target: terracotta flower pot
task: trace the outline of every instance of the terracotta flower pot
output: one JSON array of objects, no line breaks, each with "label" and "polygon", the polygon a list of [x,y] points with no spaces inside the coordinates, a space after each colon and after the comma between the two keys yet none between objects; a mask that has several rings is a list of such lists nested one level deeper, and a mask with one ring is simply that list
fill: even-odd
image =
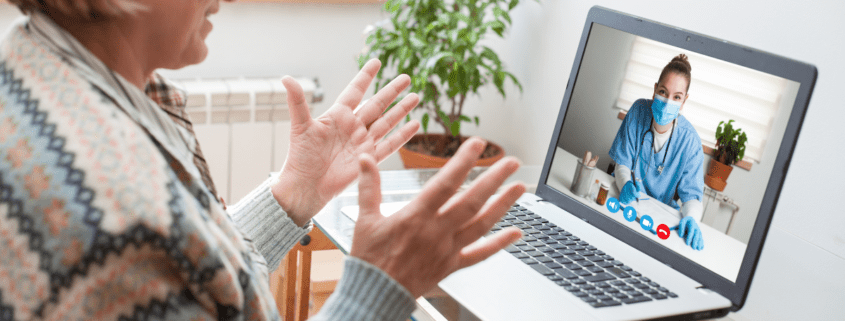
[{"label": "terracotta flower pot", "polygon": [[724,191],[726,186],[726,182],[729,176],[733,169],[733,167],[729,165],[726,165],[714,159],[711,159],[707,172],[704,178],[704,182],[710,187],[718,191]]},{"label": "terracotta flower pot", "polygon": [[[450,158],[434,156],[419,152],[410,150],[404,146],[399,149],[399,153],[405,168],[409,169],[416,168],[438,168],[443,167]],[[502,147],[494,143],[488,141],[488,145],[497,151],[491,157],[481,158],[476,162],[475,166],[490,166],[504,157],[505,153]],[[442,134],[416,134],[407,144],[411,144],[424,139],[439,139],[446,136]]]}]

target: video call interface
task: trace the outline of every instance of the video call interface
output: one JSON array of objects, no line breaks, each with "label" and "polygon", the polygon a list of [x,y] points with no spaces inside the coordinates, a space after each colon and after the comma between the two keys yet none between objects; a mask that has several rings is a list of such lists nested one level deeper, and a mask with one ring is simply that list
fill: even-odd
[{"label": "video call interface", "polygon": [[800,83],[593,23],[580,65],[546,183],[551,187],[625,226],[733,282],[737,277]]}]

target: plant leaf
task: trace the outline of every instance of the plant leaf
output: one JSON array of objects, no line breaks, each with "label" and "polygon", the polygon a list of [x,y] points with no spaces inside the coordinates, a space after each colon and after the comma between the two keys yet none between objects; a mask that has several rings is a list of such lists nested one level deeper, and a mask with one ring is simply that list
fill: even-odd
[{"label": "plant leaf", "polygon": [[460,135],[460,122],[458,121],[454,121],[456,122],[451,123],[450,127],[451,133],[452,136],[457,137]]},{"label": "plant leaf", "polygon": [[424,113],[421,119],[421,126],[423,130],[424,134],[425,133],[429,132],[427,131],[430,118],[430,117],[428,113]]}]

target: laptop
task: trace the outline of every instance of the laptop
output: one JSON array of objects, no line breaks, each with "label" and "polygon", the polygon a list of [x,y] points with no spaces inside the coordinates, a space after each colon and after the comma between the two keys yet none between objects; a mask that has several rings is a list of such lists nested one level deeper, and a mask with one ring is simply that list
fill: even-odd
[{"label": "laptop", "polygon": [[[815,66],[598,6],[589,11],[535,194],[525,193],[493,230],[515,225],[525,232],[522,240],[480,263],[454,273],[438,285],[481,320],[581,320],[704,319],[720,317],[743,308],[817,76]],[[651,128],[637,129],[635,119],[651,119],[653,99],[658,81],[663,67],[679,54],[685,54],[692,68],[687,100],[670,130],[670,138],[654,151],[654,132]],[[732,119],[731,130],[741,127],[746,135],[746,147],[731,176],[708,172],[719,125]],[[615,167],[625,160],[620,149],[636,156],[639,164],[625,163],[646,185],[638,200],[622,205]],[[702,216],[695,219],[701,232],[702,248],[690,247],[674,228],[685,215],[684,206],[700,201]],[[383,214],[398,210],[402,204],[384,204]],[[584,153],[599,156],[594,165]],[[355,209],[342,209],[354,219]]]}]

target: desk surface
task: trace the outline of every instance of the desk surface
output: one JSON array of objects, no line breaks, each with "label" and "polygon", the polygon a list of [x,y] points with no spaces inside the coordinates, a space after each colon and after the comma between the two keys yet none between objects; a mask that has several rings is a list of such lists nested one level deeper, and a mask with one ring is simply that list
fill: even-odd
[{"label": "desk surface", "polygon": [[[736,279],[746,248],[745,244],[703,223],[699,223],[704,241],[704,249],[700,251],[695,251],[685,244],[683,240],[674,233],[666,240],[662,240],[652,233],[641,228],[637,222],[628,222],[622,215],[622,210],[612,214],[606,207],[586,198],[576,196],[570,190],[577,163],[576,156],[558,147],[552,165],[552,169],[548,179],[548,185],[574,199],[578,200],[601,213],[668,248],[732,281]],[[644,201],[640,201],[640,205],[632,204],[637,211],[639,216],[646,214],[652,217],[654,221],[654,225],[665,224],[671,227],[677,225],[680,219],[680,213],[673,208],[652,198]],[[609,196],[618,198],[620,193],[615,183],[615,179],[607,173],[597,169],[594,173],[593,178],[610,185]]]}]

